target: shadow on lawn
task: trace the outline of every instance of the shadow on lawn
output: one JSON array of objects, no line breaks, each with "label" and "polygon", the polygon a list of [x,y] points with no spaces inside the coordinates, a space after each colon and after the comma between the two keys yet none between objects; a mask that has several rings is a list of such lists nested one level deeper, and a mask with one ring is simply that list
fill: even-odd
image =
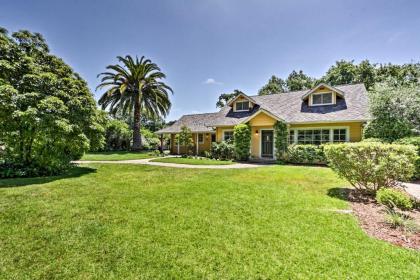
[{"label": "shadow on lawn", "polygon": [[375,200],[374,196],[370,193],[350,188],[342,187],[341,188],[337,187],[336,188],[332,188],[328,189],[327,194],[327,195],[331,197],[340,199],[345,201],[361,203],[370,203],[374,200]]},{"label": "shadow on lawn", "polygon": [[334,187],[336,188],[332,188],[328,189],[327,194],[327,195],[331,197],[336,198],[347,201],[349,201],[349,196],[352,190],[352,189],[344,187]]},{"label": "shadow on lawn", "polygon": [[58,180],[70,178],[75,178],[83,176],[92,173],[96,173],[96,169],[87,167],[73,167],[65,173],[61,175],[53,176],[40,177],[24,178],[20,178],[0,179],[0,189],[3,188],[17,187],[28,186],[38,184],[42,184],[52,182]]}]

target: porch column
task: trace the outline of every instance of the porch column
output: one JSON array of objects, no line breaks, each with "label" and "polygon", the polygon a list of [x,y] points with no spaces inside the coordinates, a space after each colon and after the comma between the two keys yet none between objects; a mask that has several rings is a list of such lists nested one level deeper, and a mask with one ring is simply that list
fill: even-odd
[{"label": "porch column", "polygon": [[198,133],[196,133],[196,155],[198,155]]}]

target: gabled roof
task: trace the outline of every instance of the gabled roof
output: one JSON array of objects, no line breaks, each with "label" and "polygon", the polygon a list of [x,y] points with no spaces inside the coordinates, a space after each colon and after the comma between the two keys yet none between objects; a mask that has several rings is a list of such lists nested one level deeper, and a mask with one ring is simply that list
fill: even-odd
[{"label": "gabled roof", "polygon": [[303,96],[302,95],[302,100],[306,99],[309,95],[315,92],[320,88],[323,87],[328,89],[337,93],[342,97],[344,97],[344,92],[338,88],[328,85],[324,83],[320,83],[314,88],[310,90]]},{"label": "gabled roof", "polygon": [[175,133],[179,132],[182,125],[186,125],[194,132],[208,132],[213,131],[213,127],[222,126],[234,126],[241,123],[247,122],[261,112],[267,113],[274,118],[282,120],[288,124],[303,123],[347,122],[359,121],[362,122],[369,120],[370,116],[368,110],[368,98],[366,89],[363,84],[357,84],[353,85],[342,85],[333,87],[334,90],[345,97],[337,99],[337,103],[332,105],[316,106],[309,106],[307,100],[303,99],[310,91],[306,90],[259,96],[255,96],[249,97],[257,103],[250,111],[234,112],[231,107],[227,105],[216,113],[192,115],[185,115],[170,127],[162,129],[157,133]]},{"label": "gabled roof", "polygon": [[249,96],[243,93],[240,93],[240,94],[234,97],[227,102],[227,105],[230,106],[240,97],[243,97],[248,100],[255,104],[257,104],[255,100]]},{"label": "gabled roof", "polygon": [[199,114],[185,115],[183,116],[171,126],[164,128],[154,133],[160,134],[169,133],[177,133],[181,132],[181,127],[186,126],[194,133],[207,133],[215,131],[211,126],[214,121],[214,119],[219,113],[205,113],[203,114]]}]

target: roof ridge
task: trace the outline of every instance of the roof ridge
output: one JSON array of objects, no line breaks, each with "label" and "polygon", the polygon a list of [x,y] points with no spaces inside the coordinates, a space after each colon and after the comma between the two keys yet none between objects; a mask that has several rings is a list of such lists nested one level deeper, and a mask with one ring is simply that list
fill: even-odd
[{"label": "roof ridge", "polygon": [[181,116],[190,116],[201,115],[212,114],[216,114],[219,112],[210,112],[208,113],[204,113],[190,114],[185,114]]}]

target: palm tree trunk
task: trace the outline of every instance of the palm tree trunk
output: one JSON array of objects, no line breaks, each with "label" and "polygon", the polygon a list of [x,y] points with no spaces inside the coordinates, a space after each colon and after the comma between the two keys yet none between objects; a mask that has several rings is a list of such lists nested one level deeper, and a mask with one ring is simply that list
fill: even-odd
[{"label": "palm tree trunk", "polygon": [[134,105],[134,115],[133,134],[133,144],[132,149],[133,151],[137,151],[141,150],[142,146],[141,136],[140,132],[141,126],[140,122],[141,118],[141,109],[140,102],[139,98],[137,98]]}]

